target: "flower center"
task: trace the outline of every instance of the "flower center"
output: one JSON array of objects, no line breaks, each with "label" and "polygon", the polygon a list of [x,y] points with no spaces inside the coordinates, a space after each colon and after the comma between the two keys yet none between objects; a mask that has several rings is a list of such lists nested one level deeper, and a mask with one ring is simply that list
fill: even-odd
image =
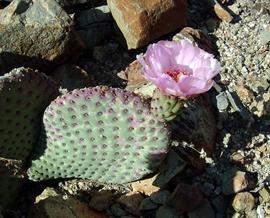
[{"label": "flower center", "polygon": [[171,78],[177,82],[180,78],[182,75],[188,75],[188,73],[184,71],[176,70],[168,70],[164,72],[171,77]]}]

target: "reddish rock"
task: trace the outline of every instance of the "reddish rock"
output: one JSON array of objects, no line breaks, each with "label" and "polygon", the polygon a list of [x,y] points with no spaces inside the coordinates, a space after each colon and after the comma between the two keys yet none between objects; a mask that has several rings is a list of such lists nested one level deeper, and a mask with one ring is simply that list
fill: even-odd
[{"label": "reddish rock", "polygon": [[128,0],[108,0],[108,4],[111,10],[113,16],[118,26],[126,39],[127,45],[129,49],[133,49],[138,48],[145,45],[149,42],[177,29],[186,25],[186,17],[187,5],[186,0]]},{"label": "reddish rock", "polygon": [[197,187],[183,183],[179,183],[174,191],[170,197],[168,202],[171,205],[176,209],[178,213],[182,214],[183,213],[188,212],[192,210],[197,207],[201,203],[203,199],[202,195],[200,191]]}]

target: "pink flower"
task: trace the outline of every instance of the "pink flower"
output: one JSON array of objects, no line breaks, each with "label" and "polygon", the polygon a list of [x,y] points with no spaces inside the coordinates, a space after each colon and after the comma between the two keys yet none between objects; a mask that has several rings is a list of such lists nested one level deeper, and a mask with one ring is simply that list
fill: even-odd
[{"label": "pink flower", "polygon": [[166,41],[160,41],[157,43],[149,45],[145,54],[137,56],[138,61],[143,65],[145,78],[150,81],[162,90],[166,94],[177,96],[183,98],[194,96],[207,91],[213,86],[213,82],[212,78],[218,74],[220,70],[220,65],[213,55],[208,53],[185,40],[181,40],[180,42]]}]

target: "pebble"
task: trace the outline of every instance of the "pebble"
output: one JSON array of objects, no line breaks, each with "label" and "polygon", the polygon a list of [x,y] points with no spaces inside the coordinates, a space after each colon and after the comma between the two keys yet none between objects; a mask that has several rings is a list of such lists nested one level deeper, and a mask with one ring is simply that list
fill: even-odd
[{"label": "pebble", "polygon": [[235,211],[240,212],[247,212],[251,211],[254,207],[255,203],[255,200],[252,194],[248,192],[240,192],[242,193],[237,193],[233,200],[232,205]]},{"label": "pebble", "polygon": [[264,203],[270,202],[270,194],[269,190],[265,189],[267,188],[262,188],[259,192],[259,193],[262,198],[263,202],[266,202]]},{"label": "pebble", "polygon": [[246,173],[242,171],[239,171],[235,169],[230,169],[224,173],[222,177],[222,190],[225,195],[229,195],[232,194],[237,193],[244,190],[248,187],[249,183]]}]

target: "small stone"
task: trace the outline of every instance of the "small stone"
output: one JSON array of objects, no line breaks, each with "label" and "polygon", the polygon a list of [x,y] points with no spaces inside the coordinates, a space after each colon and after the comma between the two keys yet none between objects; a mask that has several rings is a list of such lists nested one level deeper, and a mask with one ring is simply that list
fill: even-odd
[{"label": "small stone", "polygon": [[251,103],[253,101],[254,95],[252,92],[252,91],[249,90],[243,86],[238,86],[236,90],[237,94],[244,103]]},{"label": "small stone", "polygon": [[155,180],[157,176],[157,175],[150,178],[130,183],[131,186],[134,192],[139,192],[147,196],[149,196],[154,193],[160,190],[161,189],[157,186],[153,185],[153,183]]},{"label": "small stone", "polygon": [[226,8],[222,6],[222,5],[217,2],[219,1],[212,0],[208,0],[208,1],[218,18],[219,18],[224,21],[229,22],[231,22],[233,19],[233,17],[228,10],[224,9]]},{"label": "small stone", "polygon": [[162,0],[164,1],[156,0],[108,0],[108,5],[111,10],[113,16],[119,28],[123,34],[125,38],[129,49],[135,49],[145,45],[149,42],[177,29],[178,28],[185,26],[186,20],[186,16],[187,4],[186,0]]},{"label": "small stone", "polygon": [[240,164],[243,164],[241,165],[245,164],[245,158],[241,153],[235,152],[230,156],[232,157],[230,157],[233,162]]},{"label": "small stone", "polygon": [[248,192],[240,192],[242,193],[237,193],[233,200],[232,205],[235,211],[240,212],[247,212],[251,211],[254,207],[255,203],[255,199],[254,199],[253,195]]},{"label": "small stone", "polygon": [[143,211],[148,210],[152,210],[158,208],[159,205],[153,202],[149,196],[148,198],[146,198],[141,202],[140,206],[140,210]]},{"label": "small stone", "polygon": [[190,211],[197,207],[201,203],[203,199],[202,195],[200,191],[197,187],[190,185],[182,183],[179,183],[172,194],[171,195],[168,201],[168,204],[171,205],[175,208],[178,213],[182,214],[182,213]]},{"label": "small stone", "polygon": [[246,212],[245,215],[246,217],[244,218],[259,218],[256,210],[254,208],[253,210]]},{"label": "small stone", "polygon": [[105,210],[109,208],[113,202],[113,193],[111,191],[107,190],[102,190],[98,192],[94,194],[94,195],[91,199],[89,203],[89,206],[98,211],[102,211]]},{"label": "small stone", "polygon": [[202,203],[192,211],[191,210],[188,214],[188,218],[203,218],[201,217],[210,218],[215,218],[215,214],[208,200],[204,199]]},{"label": "small stone", "polygon": [[270,193],[266,188],[262,188],[259,192],[260,195],[265,203],[270,202]]},{"label": "small stone", "polygon": [[48,188],[44,189],[42,193],[36,197],[35,202],[35,204],[40,202],[41,201],[46,199],[50,197],[54,197],[59,196],[59,194],[54,188],[46,187]]},{"label": "small stone", "polygon": [[240,192],[247,188],[249,184],[248,178],[245,172],[239,171],[235,169],[231,169],[226,172],[225,173],[222,178],[222,190],[225,195],[228,195]]},{"label": "small stone", "polygon": [[123,195],[117,199],[117,202],[125,207],[125,209],[131,213],[136,216],[139,216],[140,214],[140,205],[142,201],[145,198],[138,192],[131,192],[124,195]]},{"label": "small stone", "polygon": [[170,195],[170,192],[165,190],[161,191],[160,191],[153,193],[150,197],[150,198],[153,202],[157,204],[161,204],[161,205],[166,203]]},{"label": "small stone", "polygon": [[226,93],[224,92],[219,93],[216,97],[216,101],[217,107],[219,111],[225,111],[228,107],[229,105]]}]

